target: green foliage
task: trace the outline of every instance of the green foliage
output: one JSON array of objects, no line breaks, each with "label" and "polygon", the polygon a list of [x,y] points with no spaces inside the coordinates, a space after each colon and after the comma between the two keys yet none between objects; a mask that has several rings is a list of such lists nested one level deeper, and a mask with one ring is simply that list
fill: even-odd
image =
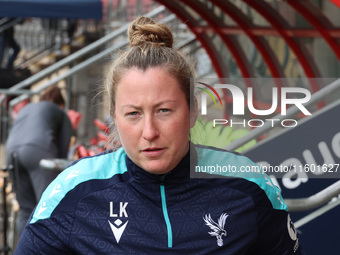
[{"label": "green foliage", "polygon": [[[213,127],[213,121],[207,122],[200,120],[198,120],[195,125],[191,130],[191,139],[193,143],[196,143],[209,146],[213,146],[219,148],[224,148],[232,142],[244,136],[250,132],[246,129],[236,129],[236,130],[229,126],[219,125]],[[234,150],[238,152],[242,152],[250,148],[256,144],[256,140],[254,139],[240,147]]]}]

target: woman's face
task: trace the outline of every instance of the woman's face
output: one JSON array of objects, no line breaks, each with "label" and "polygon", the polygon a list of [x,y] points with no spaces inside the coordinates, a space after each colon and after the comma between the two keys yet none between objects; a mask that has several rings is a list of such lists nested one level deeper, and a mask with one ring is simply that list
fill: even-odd
[{"label": "woman's face", "polygon": [[146,171],[156,174],[163,174],[169,172],[177,165],[187,152],[189,148],[190,114],[188,105],[184,94],[175,78],[159,67],[148,68],[145,72],[138,69],[131,69],[124,75],[117,87],[116,93],[115,118],[115,124],[119,134],[121,143],[131,160]]}]

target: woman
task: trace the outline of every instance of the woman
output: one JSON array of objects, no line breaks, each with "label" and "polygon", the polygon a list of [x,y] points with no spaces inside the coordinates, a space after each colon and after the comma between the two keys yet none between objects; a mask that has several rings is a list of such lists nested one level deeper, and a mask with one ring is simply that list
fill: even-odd
[{"label": "woman", "polygon": [[[15,191],[17,199],[20,205],[20,209],[16,223],[18,237],[21,234],[34,208],[40,199],[43,192],[59,173],[57,172],[49,171],[39,168],[39,161],[44,158],[66,158],[71,135],[71,126],[70,121],[64,110],[65,103],[59,88],[54,87],[44,92],[40,97],[40,102],[27,104],[19,113],[13,125],[6,144],[7,162],[12,163],[18,168],[16,170],[17,176],[11,176],[15,182]],[[12,162],[15,157],[16,161]]]},{"label": "woman", "polygon": [[110,109],[122,147],[114,152],[110,151],[96,156],[79,160],[62,173],[46,190],[22,236],[15,254],[91,254],[281,254],[301,254],[296,234],[279,191],[268,178],[220,178],[207,174],[198,174],[200,178],[190,178],[190,167],[215,162],[239,166],[253,164],[249,159],[216,148],[190,145],[189,138],[190,129],[196,121],[197,110],[190,114],[190,107],[197,108],[190,86],[190,80],[193,76],[193,70],[184,56],[172,48],[172,34],[166,26],[142,17],[134,21],[129,27],[130,50],[124,53],[113,63],[107,78],[107,87],[110,100]]}]

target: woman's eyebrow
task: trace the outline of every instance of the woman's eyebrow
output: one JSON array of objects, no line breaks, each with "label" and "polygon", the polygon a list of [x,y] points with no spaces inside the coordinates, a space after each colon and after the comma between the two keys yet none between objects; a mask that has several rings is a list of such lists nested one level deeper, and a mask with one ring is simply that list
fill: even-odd
[{"label": "woman's eyebrow", "polygon": [[123,108],[127,108],[127,107],[139,109],[142,108],[136,105],[130,104],[126,104],[121,107]]},{"label": "woman's eyebrow", "polygon": [[178,101],[176,100],[172,100],[168,99],[170,100],[165,100],[161,101],[156,104],[155,105],[155,106],[159,106],[166,103],[175,103]]},{"label": "woman's eyebrow", "polygon": [[[168,103],[175,103],[178,101],[176,100],[165,100],[161,101],[155,104],[154,106],[157,107],[163,104]],[[137,109],[141,109],[142,107],[138,105],[130,104],[126,104],[122,106],[122,108],[129,107]]]}]

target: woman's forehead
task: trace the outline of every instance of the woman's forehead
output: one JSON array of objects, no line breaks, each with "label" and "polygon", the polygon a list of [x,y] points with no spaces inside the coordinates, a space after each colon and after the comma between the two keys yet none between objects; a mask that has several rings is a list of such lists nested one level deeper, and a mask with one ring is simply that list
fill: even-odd
[{"label": "woman's forehead", "polygon": [[176,92],[180,89],[180,85],[176,78],[175,78],[170,74],[162,68],[158,67],[150,68],[144,71],[134,68],[130,70],[125,74],[117,85],[117,93],[123,94],[124,93],[137,94],[149,89],[149,92],[158,92],[156,93],[165,92],[170,93],[175,90]]}]

